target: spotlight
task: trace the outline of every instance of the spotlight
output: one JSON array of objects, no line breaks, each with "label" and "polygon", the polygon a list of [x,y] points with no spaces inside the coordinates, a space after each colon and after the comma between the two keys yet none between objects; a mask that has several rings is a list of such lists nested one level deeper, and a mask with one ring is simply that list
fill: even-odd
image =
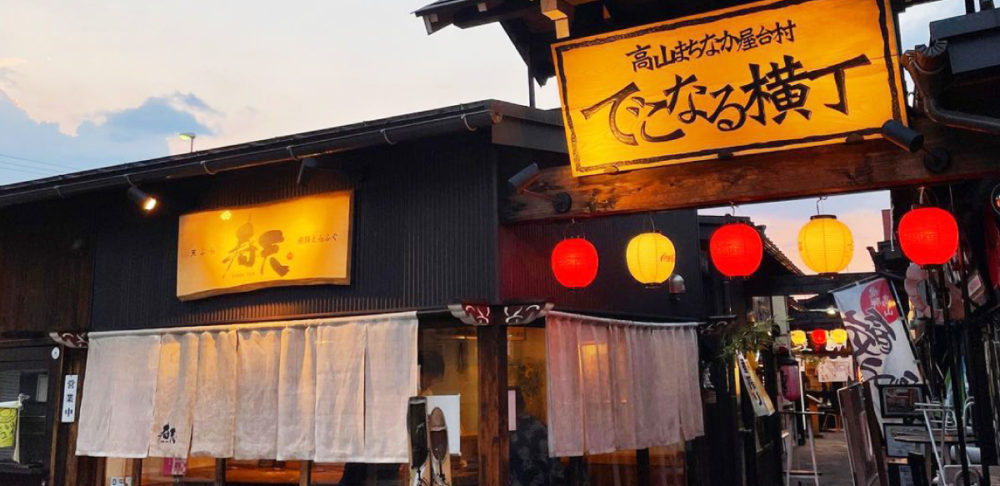
[{"label": "spotlight", "polygon": [[301,160],[299,170],[297,177],[297,184],[300,186],[304,186],[308,185],[319,166],[319,162],[314,158],[308,157]]},{"label": "spotlight", "polygon": [[127,191],[127,196],[141,208],[144,212],[149,213],[156,209],[158,205],[158,200],[153,196],[147,193],[134,185],[131,185]]},{"label": "spotlight", "polygon": [[837,308],[833,306],[829,306],[825,311],[827,315],[831,316],[835,316],[839,313]]},{"label": "spotlight", "polygon": [[675,274],[668,279],[668,291],[671,296],[675,298],[678,298],[680,294],[686,293],[686,287],[684,278],[680,274]]},{"label": "spotlight", "polygon": [[924,135],[904,125],[896,120],[887,120],[881,128],[881,132],[884,137],[895,145],[911,153],[915,153],[921,150],[925,153],[923,161],[926,169],[933,173],[942,173],[950,167],[950,155],[945,149],[937,148],[929,151],[924,146]]},{"label": "spotlight", "polygon": [[560,214],[568,212],[572,206],[572,200],[570,195],[566,192],[560,192],[553,195],[544,194],[530,190],[530,186],[536,182],[540,175],[540,170],[537,163],[532,163],[508,179],[508,185],[514,193],[533,197],[551,202],[555,211]]},{"label": "spotlight", "polygon": [[992,189],[990,197],[990,205],[992,209],[997,216],[1000,216],[1000,183]]}]

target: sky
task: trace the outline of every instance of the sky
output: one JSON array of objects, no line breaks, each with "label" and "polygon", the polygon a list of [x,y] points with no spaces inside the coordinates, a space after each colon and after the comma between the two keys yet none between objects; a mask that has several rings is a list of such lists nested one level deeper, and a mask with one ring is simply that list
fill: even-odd
[{"label": "sky", "polygon": [[[189,144],[176,135],[182,132],[196,132],[195,149],[205,149],[490,98],[527,104],[526,68],[500,27],[491,25],[463,30],[451,26],[430,36],[412,12],[431,0],[309,0],[280,4],[270,1],[212,2],[181,0],[169,2],[33,0],[0,0],[0,185],[51,175],[186,152]],[[888,194],[883,192],[829,198],[823,206],[853,228],[857,250],[849,270],[871,270],[871,262],[863,248],[882,238],[880,209],[888,207]],[[798,229],[815,211],[815,199],[739,207],[737,213],[767,226],[767,233],[792,260],[799,263],[795,240]],[[943,0],[909,9],[899,20],[903,47],[927,42],[928,21],[962,14],[961,0]],[[538,107],[553,108],[559,106],[554,82],[538,89]],[[730,211],[726,208],[703,211],[714,215]]]}]

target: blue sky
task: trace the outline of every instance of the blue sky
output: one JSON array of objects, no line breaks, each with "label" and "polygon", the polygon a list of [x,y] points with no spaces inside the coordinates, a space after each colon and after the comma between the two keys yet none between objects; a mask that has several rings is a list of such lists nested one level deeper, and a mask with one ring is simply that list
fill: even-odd
[{"label": "blue sky", "polygon": [[[465,30],[452,27],[430,36],[412,12],[431,0],[306,0],[283,4],[259,0],[229,2],[104,0],[87,2],[0,0],[0,185],[66,172],[186,152],[188,143],[176,137],[179,132],[196,132],[195,149],[209,148],[489,98],[527,104],[526,68],[497,24]],[[815,209],[815,199],[738,208],[740,213],[768,226],[768,233],[792,258],[797,259],[793,235]],[[833,197],[823,206],[854,227],[859,250],[882,237],[878,210],[889,206],[886,193]],[[962,1],[945,0],[912,8],[901,17],[902,45],[926,43],[928,21],[962,13]],[[539,89],[539,107],[553,108],[559,105],[554,83]],[[856,253],[854,271],[872,267],[866,255]],[[728,208],[705,211],[720,214]]]}]

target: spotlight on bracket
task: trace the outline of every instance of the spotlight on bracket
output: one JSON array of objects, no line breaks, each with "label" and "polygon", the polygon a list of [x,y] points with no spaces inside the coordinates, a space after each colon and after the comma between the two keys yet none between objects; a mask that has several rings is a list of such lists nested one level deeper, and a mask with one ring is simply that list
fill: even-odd
[{"label": "spotlight on bracket", "polygon": [[319,166],[319,162],[313,157],[308,157],[301,160],[296,182],[300,186],[306,186],[311,180]]},{"label": "spotlight on bracket", "polygon": [[552,203],[554,210],[558,213],[566,213],[572,208],[572,197],[566,192],[560,192],[553,195],[550,195],[530,190],[531,185],[537,181],[540,175],[540,170],[537,163],[532,163],[517,173],[508,180],[509,186],[514,193],[546,200]]},{"label": "spotlight on bracket", "polygon": [[158,205],[158,199],[142,190],[135,185],[131,185],[127,191],[128,198],[138,205],[144,212],[149,213],[155,210]]},{"label": "spotlight on bracket", "polygon": [[948,169],[951,163],[950,154],[945,149],[939,148],[928,150],[924,147],[924,136],[918,132],[896,120],[887,120],[881,128],[881,132],[884,137],[895,145],[911,153],[919,151],[924,151],[924,165],[931,173],[941,173]]}]

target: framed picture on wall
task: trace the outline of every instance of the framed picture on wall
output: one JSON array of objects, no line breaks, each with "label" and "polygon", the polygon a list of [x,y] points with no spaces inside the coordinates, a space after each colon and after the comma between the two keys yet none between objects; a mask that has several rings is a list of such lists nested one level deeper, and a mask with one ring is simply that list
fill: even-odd
[{"label": "framed picture on wall", "polygon": [[917,407],[918,403],[926,402],[927,392],[925,386],[920,384],[898,385],[877,385],[879,394],[881,413],[883,418],[922,418],[923,416]]},{"label": "framed picture on wall", "polygon": [[906,424],[884,424],[883,428],[886,445],[886,455],[890,458],[907,458],[910,452],[925,454],[925,444],[906,439],[927,438],[927,430],[923,424],[910,425]]}]

